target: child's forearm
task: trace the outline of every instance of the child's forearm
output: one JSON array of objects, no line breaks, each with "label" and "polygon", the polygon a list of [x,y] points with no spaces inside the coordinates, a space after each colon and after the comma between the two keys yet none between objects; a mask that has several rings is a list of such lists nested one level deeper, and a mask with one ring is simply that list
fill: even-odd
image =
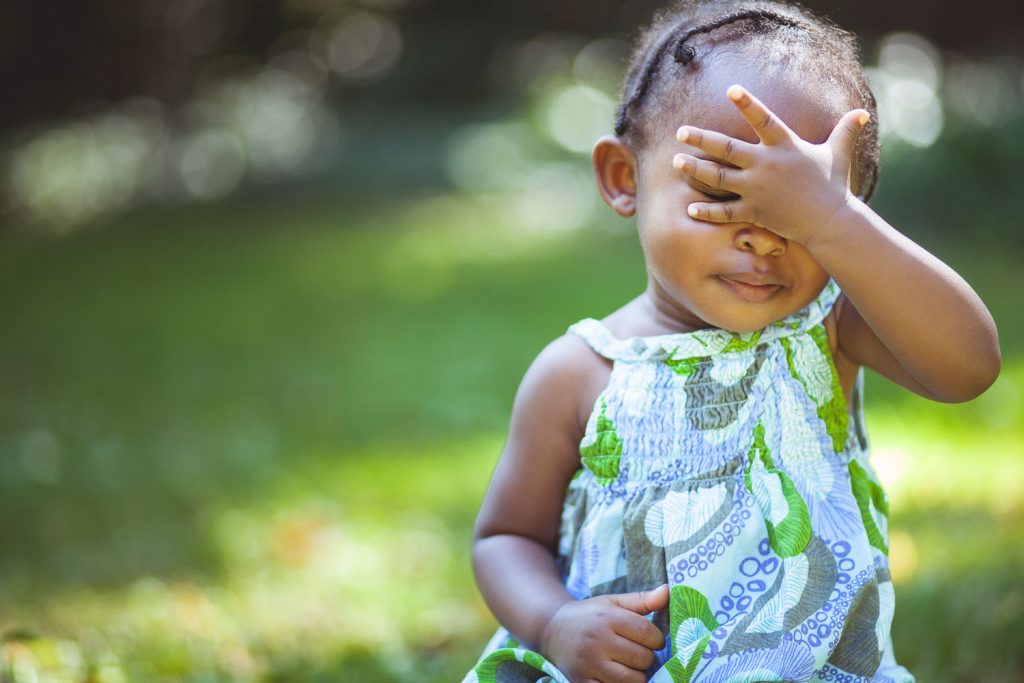
[{"label": "child's forearm", "polygon": [[967,400],[983,392],[994,380],[1000,369],[1000,354],[995,324],[987,308],[971,287],[952,269],[895,229],[859,199],[853,198],[804,244],[822,267],[832,275],[872,332],[905,371],[925,389],[930,398],[951,402]]},{"label": "child's forearm", "polygon": [[566,590],[562,583],[559,571],[550,550],[532,539],[512,534],[500,534],[476,540],[473,547],[473,567],[481,593],[499,622],[513,634],[525,647],[543,653],[541,641],[544,629],[556,611],[565,603],[574,599]]}]

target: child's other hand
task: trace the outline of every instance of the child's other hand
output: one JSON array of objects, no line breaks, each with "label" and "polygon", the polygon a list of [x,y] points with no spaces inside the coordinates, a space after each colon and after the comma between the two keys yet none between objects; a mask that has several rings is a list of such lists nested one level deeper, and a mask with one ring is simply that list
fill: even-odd
[{"label": "child's other hand", "polygon": [[683,125],[677,132],[678,141],[702,150],[732,165],[726,165],[680,153],[673,158],[673,166],[707,185],[740,196],[730,201],[689,204],[689,216],[705,221],[721,223],[751,223],[770,230],[786,238],[805,245],[818,227],[824,224],[853,198],[848,182],[853,150],[858,136],[870,114],[863,109],[852,110],[842,117],[824,143],[816,144],[803,140],[762,103],[741,86],[733,84],[726,94],[756,133],[762,144],[753,144],[713,131]]},{"label": "child's other hand", "polygon": [[666,607],[669,601],[668,585],[664,584],[654,590],[621,594],[609,594],[565,603],[552,616],[541,637],[541,652],[574,683],[643,683],[647,680],[645,672],[655,661],[653,650],[661,649],[665,643],[664,634],[644,615]]}]

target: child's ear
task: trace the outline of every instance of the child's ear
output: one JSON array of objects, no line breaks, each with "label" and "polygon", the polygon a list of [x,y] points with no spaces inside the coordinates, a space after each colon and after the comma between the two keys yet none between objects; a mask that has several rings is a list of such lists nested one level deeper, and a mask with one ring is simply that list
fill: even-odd
[{"label": "child's ear", "polygon": [[636,159],[629,147],[616,136],[603,136],[596,143],[592,153],[592,163],[599,192],[606,203],[619,215],[625,217],[631,216],[636,212],[637,192],[637,164]]}]

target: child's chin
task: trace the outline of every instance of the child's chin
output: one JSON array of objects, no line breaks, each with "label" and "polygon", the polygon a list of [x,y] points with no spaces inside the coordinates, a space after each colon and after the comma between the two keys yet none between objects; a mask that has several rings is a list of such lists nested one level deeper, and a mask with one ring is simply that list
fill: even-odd
[{"label": "child's chin", "polygon": [[774,322],[787,316],[789,312],[780,316],[770,315],[751,317],[745,317],[741,319],[726,320],[717,326],[731,333],[742,334],[758,331],[763,329]]},{"label": "child's chin", "polygon": [[756,326],[744,326],[738,327],[734,326],[726,327],[722,327],[722,329],[735,334],[744,334],[754,332],[762,329],[767,325],[760,325]]}]

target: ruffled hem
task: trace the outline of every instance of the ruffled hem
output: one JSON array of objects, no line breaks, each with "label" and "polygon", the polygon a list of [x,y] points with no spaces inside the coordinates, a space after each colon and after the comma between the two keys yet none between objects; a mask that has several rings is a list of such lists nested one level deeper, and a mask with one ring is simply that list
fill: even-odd
[{"label": "ruffled hem", "polygon": [[[722,666],[696,674],[695,683],[720,683],[724,681],[750,680],[750,672],[757,671],[758,680],[772,674],[783,677],[774,680],[808,680],[818,674],[822,680],[850,681],[856,683],[915,683],[915,677],[905,668],[894,663],[880,666],[873,676],[865,676],[849,674],[829,665],[817,671],[811,671],[813,662],[797,643],[785,642],[779,648],[754,650],[739,653]],[[569,679],[551,662],[541,655],[518,644],[503,627],[499,627],[490,647],[486,650],[472,670],[463,678],[462,683],[570,683]],[[646,673],[649,681],[677,681],[688,668],[686,658],[671,655],[670,649],[666,645],[665,657],[658,657],[654,666]],[[769,664],[772,668],[757,667],[758,661]],[[689,680],[694,667],[689,667],[689,674],[682,680]]]}]

